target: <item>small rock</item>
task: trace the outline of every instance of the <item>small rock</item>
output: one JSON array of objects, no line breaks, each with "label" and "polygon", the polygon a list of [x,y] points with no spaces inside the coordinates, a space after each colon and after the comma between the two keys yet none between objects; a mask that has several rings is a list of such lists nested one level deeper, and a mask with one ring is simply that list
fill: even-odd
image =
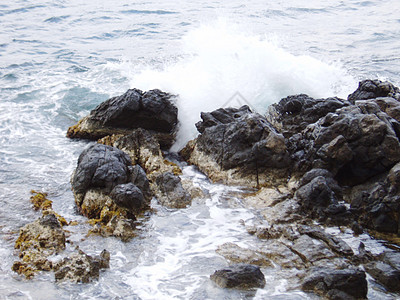
[{"label": "small rock", "polygon": [[156,178],[156,182],[158,189],[157,197],[159,202],[163,205],[170,208],[183,208],[191,204],[191,198],[189,193],[182,186],[180,177],[175,175],[170,172],[165,172],[160,175]]}]

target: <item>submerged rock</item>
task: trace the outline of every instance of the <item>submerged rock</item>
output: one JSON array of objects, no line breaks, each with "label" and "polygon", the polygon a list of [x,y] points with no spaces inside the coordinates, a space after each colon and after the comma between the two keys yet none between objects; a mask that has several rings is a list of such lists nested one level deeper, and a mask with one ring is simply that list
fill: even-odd
[{"label": "submerged rock", "polygon": [[156,183],[158,188],[157,198],[161,205],[171,208],[182,208],[186,207],[191,204],[191,197],[189,193],[183,188],[180,177],[175,175],[170,172],[166,172],[159,175],[156,179]]},{"label": "submerged rock", "polygon": [[257,288],[263,288],[265,285],[265,278],[259,267],[253,265],[243,264],[236,264],[223,269],[215,271],[210,277],[217,285],[223,288],[250,289]]},{"label": "submerged rock", "polygon": [[68,129],[67,136],[71,138],[82,138],[96,140],[112,134],[129,134],[133,129],[142,128],[152,131],[160,143],[162,147],[169,148],[174,142],[176,127],[178,122],[177,117],[177,109],[174,103],[175,96],[158,90],[151,90],[147,92],[143,92],[137,89],[131,89],[121,96],[111,98],[97,106],[90,114]]}]

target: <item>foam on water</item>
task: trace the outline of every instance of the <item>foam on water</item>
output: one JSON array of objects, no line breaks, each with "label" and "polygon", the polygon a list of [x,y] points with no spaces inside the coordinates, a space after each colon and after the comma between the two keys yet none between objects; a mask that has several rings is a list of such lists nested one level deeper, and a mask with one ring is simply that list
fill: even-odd
[{"label": "foam on water", "polygon": [[221,107],[236,106],[247,104],[260,113],[265,113],[268,106],[286,96],[301,93],[306,93],[313,97],[324,97],[335,96],[346,97],[356,86],[356,81],[339,66],[320,61],[310,56],[300,55],[295,55],[279,46],[278,42],[271,37],[266,36],[254,35],[225,21],[219,21],[212,25],[205,25],[191,31],[182,39],[182,57],[179,61],[167,64],[161,70],[148,67],[138,72],[127,72],[126,76],[131,78],[131,87],[136,87],[145,90],[157,88],[180,95],[178,101],[180,128],[178,135],[178,141],[172,150],[177,150],[185,145],[187,141],[195,137],[196,131],[194,125],[200,118],[200,111],[211,111]]}]

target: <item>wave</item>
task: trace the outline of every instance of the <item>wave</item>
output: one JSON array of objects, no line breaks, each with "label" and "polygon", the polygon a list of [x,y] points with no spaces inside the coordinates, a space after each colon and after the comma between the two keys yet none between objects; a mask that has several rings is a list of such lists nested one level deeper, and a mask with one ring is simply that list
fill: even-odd
[{"label": "wave", "polygon": [[263,114],[269,105],[289,95],[304,93],[314,97],[326,97],[333,96],[346,97],[356,86],[356,80],[347,73],[345,69],[334,64],[326,63],[306,55],[296,55],[291,53],[266,36],[255,35],[249,34],[225,22],[218,22],[212,25],[204,25],[187,33],[182,39],[182,48],[181,59],[165,65],[161,70],[153,67],[147,67],[138,72],[130,73],[130,85],[145,90],[156,88],[179,95],[177,103],[179,111],[180,128],[177,141],[172,150],[178,150],[197,134],[195,124],[200,118],[200,111],[211,111],[224,106],[238,106],[242,104],[248,104],[259,113]]}]

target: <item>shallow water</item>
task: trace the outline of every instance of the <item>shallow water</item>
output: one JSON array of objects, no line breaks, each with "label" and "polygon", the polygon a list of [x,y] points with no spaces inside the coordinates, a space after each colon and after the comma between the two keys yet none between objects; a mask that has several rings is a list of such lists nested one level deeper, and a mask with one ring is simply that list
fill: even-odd
[{"label": "shallow water", "polygon": [[[245,231],[238,220],[255,218],[254,212],[244,209],[236,199],[226,204],[219,198],[230,191],[227,187],[210,184],[189,168],[185,176],[194,176],[210,193],[211,198],[199,200],[187,209],[172,212],[153,203],[156,212],[143,222],[140,237],[126,244],[112,238],[85,237],[88,227],[76,212],[70,187],[69,180],[79,154],[88,144],[83,141],[72,141],[65,138],[66,129],[102,101],[133,87],[145,89],[160,88],[180,95],[177,105],[180,109],[181,129],[175,150],[196,134],[194,124],[199,118],[199,112],[213,109],[225,104],[239,105],[246,101],[261,113],[270,104],[292,93],[307,93],[314,97],[345,96],[356,88],[358,79],[379,77],[400,85],[400,20],[396,12],[400,5],[396,0],[382,1],[277,1],[266,4],[264,0],[244,4],[240,1],[206,1],[191,3],[180,1],[151,1],[133,3],[129,1],[49,1],[23,0],[0,4],[0,206],[0,297],[12,299],[91,299],[127,298],[236,299],[250,297],[236,292],[228,292],[217,289],[209,282],[208,275],[226,262],[213,251],[224,241],[239,241],[244,244],[256,243]],[[32,281],[22,280],[9,269],[15,259],[13,245],[19,228],[40,216],[30,208],[29,198],[31,189],[46,191],[54,202],[54,209],[69,220],[79,220],[81,225],[71,228],[71,239],[89,254],[96,254],[106,247],[112,254],[111,269],[102,273],[99,281],[86,285],[55,284],[51,274],[41,274]],[[287,286],[277,277],[270,277],[276,288],[259,291],[255,298],[286,297]],[[305,294],[292,290],[291,297],[301,299]]]}]

